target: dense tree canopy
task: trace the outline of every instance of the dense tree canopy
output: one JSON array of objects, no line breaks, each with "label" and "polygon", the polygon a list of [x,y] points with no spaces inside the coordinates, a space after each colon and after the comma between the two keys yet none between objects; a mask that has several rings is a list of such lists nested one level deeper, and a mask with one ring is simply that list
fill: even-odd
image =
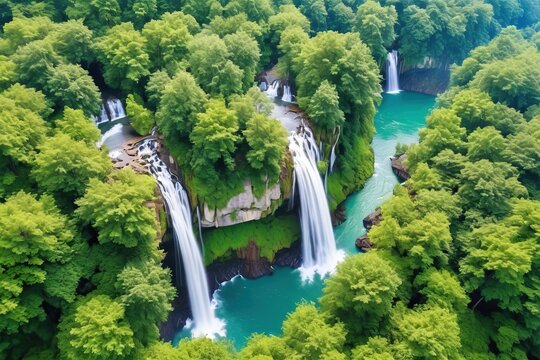
[{"label": "dense tree canopy", "polygon": [[41,305],[42,299],[35,287],[44,282],[46,275],[45,267],[49,264],[66,261],[70,254],[70,244],[73,239],[73,233],[66,218],[57,211],[51,198],[45,197],[39,200],[24,192],[20,192],[8,198],[5,203],[0,205],[0,245],[1,249],[0,262],[2,269],[0,276],[2,284],[1,298],[2,308],[2,315],[0,319],[0,331],[8,333],[16,333],[21,326],[26,324],[35,317],[44,318],[45,312]]},{"label": "dense tree canopy", "polygon": [[375,1],[368,1],[358,7],[354,29],[358,31],[363,41],[367,44],[371,51],[374,58],[380,63],[386,56],[386,49],[391,46],[395,38],[394,27],[397,21],[397,12],[393,6],[384,7]]},{"label": "dense tree canopy", "polygon": [[77,197],[83,195],[87,185],[92,178],[104,179],[109,172],[111,167],[110,162],[106,155],[94,148],[89,148],[87,144],[81,141],[77,141],[64,134],[57,134],[44,142],[39,148],[40,152],[36,157],[34,167],[32,174],[41,189],[46,192],[53,194],[61,193],[69,197]]},{"label": "dense tree canopy", "polygon": [[91,180],[87,188],[85,196],[78,200],[77,214],[86,222],[91,223],[99,232],[98,240],[102,243],[110,242],[130,247],[134,247],[141,243],[150,242],[156,237],[155,219],[151,210],[145,206],[145,201],[152,198],[154,189],[152,179],[148,177],[136,176],[130,168],[114,173],[108,184],[95,179]]},{"label": "dense tree canopy", "polygon": [[101,98],[97,87],[94,83],[92,79],[84,69],[77,65],[67,64],[69,65],[59,65],[52,70],[46,85],[46,91],[50,94],[50,98],[56,103],[57,107],[61,108],[65,106],[77,109],[81,109],[88,116],[98,113]]},{"label": "dense tree canopy", "polygon": [[131,23],[125,23],[110,28],[104,36],[98,39],[97,46],[99,57],[104,66],[104,70],[103,75],[108,85],[115,88],[119,88],[127,90],[131,89],[142,77],[149,74],[150,59],[146,49],[146,39],[135,29]]},{"label": "dense tree canopy", "polygon": [[[0,359],[32,359],[510,359],[536,358],[540,352],[539,198],[540,194],[540,56],[540,6],[536,0],[387,0],[383,1],[335,0],[66,0],[0,0],[0,351]],[[439,96],[416,145],[402,148],[411,177],[382,207],[382,221],[367,233],[375,249],[347,258],[327,281],[320,304],[302,303],[284,321],[281,336],[255,335],[237,352],[229,342],[186,338],[175,347],[159,339],[159,327],[168,317],[175,294],[169,270],[161,267],[164,254],[157,244],[170,248],[169,237],[156,238],[166,230],[165,212],[156,202],[157,188],[152,177],[113,167],[106,151],[95,147],[102,135],[90,117],[99,113],[102,99],[116,97],[126,104],[128,120],[139,135],[148,135],[155,126],[190,196],[190,205],[214,212],[250,186],[257,199],[268,188],[280,184],[281,199],[272,201],[268,211],[279,223],[285,208],[281,206],[291,187],[291,159],[287,147],[287,131],[272,117],[273,103],[255,84],[276,77],[292,90],[298,104],[288,107],[311,127],[325,164],[332,152],[338,158],[325,183],[332,210],[373,173],[373,118],[381,97],[380,79],[386,53],[398,49],[401,71],[422,67],[452,70],[449,90]],[[217,244],[233,257],[240,237]],[[279,231],[269,231],[263,238],[289,246]],[[261,256],[278,251],[257,243]],[[270,229],[265,221],[245,228]],[[297,223],[287,232],[298,234]]]}]

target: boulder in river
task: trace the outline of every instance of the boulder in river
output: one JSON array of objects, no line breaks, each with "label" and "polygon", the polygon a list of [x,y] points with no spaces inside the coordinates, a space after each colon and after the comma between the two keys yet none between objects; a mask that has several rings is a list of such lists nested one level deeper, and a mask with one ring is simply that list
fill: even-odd
[{"label": "boulder in river", "polygon": [[366,234],[356,239],[355,246],[360,250],[364,252],[366,252],[372,249],[374,245],[370,240],[367,234]]},{"label": "boulder in river", "polygon": [[335,211],[331,213],[331,218],[332,224],[333,226],[337,226],[344,222],[346,219],[346,210],[343,204],[344,203],[340,203],[337,207]]},{"label": "boulder in river", "polygon": [[402,154],[402,155],[395,157],[391,157],[391,164],[392,170],[396,176],[401,180],[399,181],[404,181],[409,180],[410,176],[408,172],[408,168],[405,164],[405,160],[407,159],[406,154]]},{"label": "boulder in river", "polygon": [[364,227],[368,230],[372,228],[374,226],[379,225],[382,219],[382,212],[380,207],[378,207],[375,211],[370,214],[363,219],[363,223]]}]

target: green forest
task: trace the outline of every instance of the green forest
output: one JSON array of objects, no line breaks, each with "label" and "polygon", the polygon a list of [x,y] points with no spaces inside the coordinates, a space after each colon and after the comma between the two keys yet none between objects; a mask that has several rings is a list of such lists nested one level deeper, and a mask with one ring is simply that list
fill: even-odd
[{"label": "green forest", "polygon": [[[272,359],[381,360],[460,359],[521,360],[540,358],[540,2],[531,0],[0,0],[0,359],[157,359]],[[395,152],[406,155],[410,179],[394,188],[392,197],[382,204],[382,221],[368,231],[373,250],[348,256],[326,280],[319,302],[302,302],[284,319],[281,336],[254,334],[241,349],[226,338],[184,338],[176,346],[160,337],[160,328],[173,309],[173,301],[182,295],[173,282],[173,270],[163,264],[166,254],[162,241],[172,238],[164,211],[155,207],[161,193],[152,175],[113,167],[107,146],[96,146],[103,134],[91,118],[99,114],[104,94],[113,94],[124,102],[131,126],[142,137],[157,131],[178,167],[193,208],[221,209],[243,192],[248,179],[257,199],[275,185],[281,190],[280,200],[273,200],[261,220],[205,231],[203,263],[227,259],[253,241],[263,257],[272,261],[279,250],[290,247],[302,233],[297,217],[284,211],[291,194],[293,160],[288,148],[290,134],[272,114],[273,101],[258,88],[263,73],[270,71],[295,91],[295,110],[305,118],[321,148],[317,167],[325,182],[329,207],[332,212],[372,176],[375,164],[371,143],[376,131],[373,119],[382,100],[387,53],[395,48],[399,51],[401,72],[426,65],[450,73],[449,89],[438,95],[415,144],[400,145]],[[334,142],[336,159],[333,171],[329,171]]]}]

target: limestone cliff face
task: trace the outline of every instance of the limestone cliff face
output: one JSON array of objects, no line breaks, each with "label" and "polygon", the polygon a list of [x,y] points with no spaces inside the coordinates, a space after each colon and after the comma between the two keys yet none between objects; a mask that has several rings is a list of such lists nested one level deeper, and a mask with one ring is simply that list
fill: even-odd
[{"label": "limestone cliff face", "polygon": [[252,184],[250,180],[244,181],[244,191],[230,199],[225,207],[218,209],[210,208],[207,203],[203,203],[201,218],[201,225],[204,227],[217,227],[233,225],[253,220],[257,220],[273,212],[283,201],[281,189],[279,182],[269,186],[261,197],[257,198],[254,193]]}]

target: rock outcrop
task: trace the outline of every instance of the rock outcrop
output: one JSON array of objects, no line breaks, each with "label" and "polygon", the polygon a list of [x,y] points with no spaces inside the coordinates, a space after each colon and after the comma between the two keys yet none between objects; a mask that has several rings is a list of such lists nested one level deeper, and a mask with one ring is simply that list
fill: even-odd
[{"label": "rock outcrop", "polygon": [[128,166],[132,168],[135,172],[143,174],[150,174],[145,161],[138,156],[138,149],[137,144],[141,141],[145,139],[145,137],[139,136],[133,136],[125,141],[120,148],[114,150],[111,154],[111,160],[115,169],[120,169]]},{"label": "rock outcrop", "polygon": [[331,213],[331,218],[332,224],[333,226],[337,226],[344,222],[346,219],[346,210],[342,202],[337,207],[335,211]]},{"label": "rock outcrop", "polygon": [[247,247],[239,249],[236,251],[238,259],[242,261],[240,272],[243,276],[248,278],[255,279],[272,273],[271,265],[269,261],[264,257],[260,257],[260,250],[256,244],[252,241],[250,241]]},{"label": "rock outcrop", "polygon": [[282,195],[279,183],[276,183],[267,188],[264,194],[259,198],[255,197],[250,179],[244,182],[244,191],[230,199],[226,206],[220,209],[215,209],[211,208],[205,203],[202,208],[201,226],[206,227],[215,227],[228,226],[254,220],[258,220],[272,212],[275,206],[275,202],[282,200]]},{"label": "rock outcrop", "polygon": [[298,268],[302,265],[301,242],[302,241],[296,240],[290,248],[283,249],[278,251],[274,259],[273,265],[284,267]]},{"label": "rock outcrop", "polygon": [[380,207],[373,212],[367,216],[363,219],[363,223],[364,227],[368,230],[372,228],[374,226],[379,225],[382,219],[382,212]]},{"label": "rock outcrop", "polygon": [[279,250],[271,264],[265,257],[260,257],[260,251],[255,243],[250,242],[247,247],[237,250],[237,258],[232,259],[224,262],[216,262],[207,267],[207,272],[209,288],[212,293],[224,282],[232,279],[236,276],[240,275],[247,278],[253,279],[272,274],[273,271],[272,266],[288,267],[295,268],[300,267],[302,262],[300,241],[296,241],[290,248]]},{"label": "rock outcrop", "polygon": [[436,95],[445,91],[448,87],[449,83],[450,73],[448,70],[436,68],[414,68],[405,72],[400,75],[400,89],[410,91],[422,93],[430,95]]},{"label": "rock outcrop", "polygon": [[406,159],[407,159],[406,154],[404,154],[397,157],[391,157],[391,164],[392,170],[397,177],[398,177],[400,181],[405,181],[409,179],[410,177],[408,170],[408,168],[405,163]]},{"label": "rock outcrop", "polygon": [[366,234],[356,239],[355,246],[360,250],[364,252],[366,252],[372,249],[374,245],[370,240],[367,234]]}]

